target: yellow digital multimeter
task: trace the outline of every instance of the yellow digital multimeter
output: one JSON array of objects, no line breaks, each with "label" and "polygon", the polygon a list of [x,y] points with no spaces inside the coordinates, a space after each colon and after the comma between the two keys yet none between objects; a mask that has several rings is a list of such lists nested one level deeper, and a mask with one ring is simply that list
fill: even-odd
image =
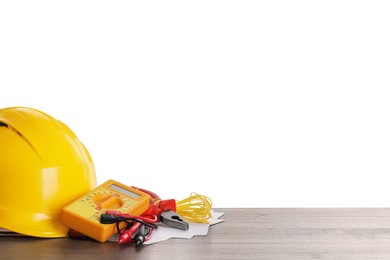
[{"label": "yellow digital multimeter", "polygon": [[139,190],[127,186],[113,180],[108,180],[85,195],[79,198],[63,208],[62,223],[72,229],[96,240],[102,242],[106,241],[117,232],[116,224],[100,224],[100,215],[106,213],[106,210],[115,210],[124,213],[134,215],[139,215],[146,211],[149,205],[150,199],[149,195]]}]

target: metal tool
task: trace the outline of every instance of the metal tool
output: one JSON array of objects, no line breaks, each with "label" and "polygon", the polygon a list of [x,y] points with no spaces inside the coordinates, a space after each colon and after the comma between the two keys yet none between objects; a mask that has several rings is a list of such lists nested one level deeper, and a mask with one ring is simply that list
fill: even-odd
[{"label": "metal tool", "polygon": [[160,221],[165,224],[174,228],[180,229],[181,230],[185,230],[185,231],[189,229],[189,223],[184,220],[183,220],[181,216],[175,212],[171,210],[167,211],[163,211],[160,216]]}]

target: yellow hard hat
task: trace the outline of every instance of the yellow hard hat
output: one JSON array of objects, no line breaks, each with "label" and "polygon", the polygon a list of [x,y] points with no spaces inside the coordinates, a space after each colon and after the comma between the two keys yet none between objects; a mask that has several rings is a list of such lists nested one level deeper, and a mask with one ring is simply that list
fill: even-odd
[{"label": "yellow hard hat", "polygon": [[61,224],[61,216],[62,208],[71,202],[92,189],[96,186],[96,176],[93,162],[87,150],[72,131],[63,123],[42,112],[35,109],[23,107],[0,108],[0,227],[22,234],[40,237],[63,237],[67,235],[68,228]]}]

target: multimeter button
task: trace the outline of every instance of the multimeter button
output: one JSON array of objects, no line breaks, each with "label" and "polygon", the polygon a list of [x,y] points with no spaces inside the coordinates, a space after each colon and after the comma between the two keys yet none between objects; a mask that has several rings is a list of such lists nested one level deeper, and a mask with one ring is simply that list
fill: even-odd
[{"label": "multimeter button", "polygon": [[123,200],[116,196],[114,196],[107,194],[97,194],[93,199],[94,204],[102,208],[107,209],[117,209],[123,206],[124,204]]}]

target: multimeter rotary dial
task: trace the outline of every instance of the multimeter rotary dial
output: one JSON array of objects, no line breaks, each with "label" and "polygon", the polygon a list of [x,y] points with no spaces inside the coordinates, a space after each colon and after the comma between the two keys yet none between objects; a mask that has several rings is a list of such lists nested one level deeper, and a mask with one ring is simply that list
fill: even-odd
[{"label": "multimeter rotary dial", "polygon": [[117,209],[121,208],[124,204],[124,201],[119,197],[112,194],[105,194],[101,193],[94,196],[92,200],[95,205],[103,209]]}]

